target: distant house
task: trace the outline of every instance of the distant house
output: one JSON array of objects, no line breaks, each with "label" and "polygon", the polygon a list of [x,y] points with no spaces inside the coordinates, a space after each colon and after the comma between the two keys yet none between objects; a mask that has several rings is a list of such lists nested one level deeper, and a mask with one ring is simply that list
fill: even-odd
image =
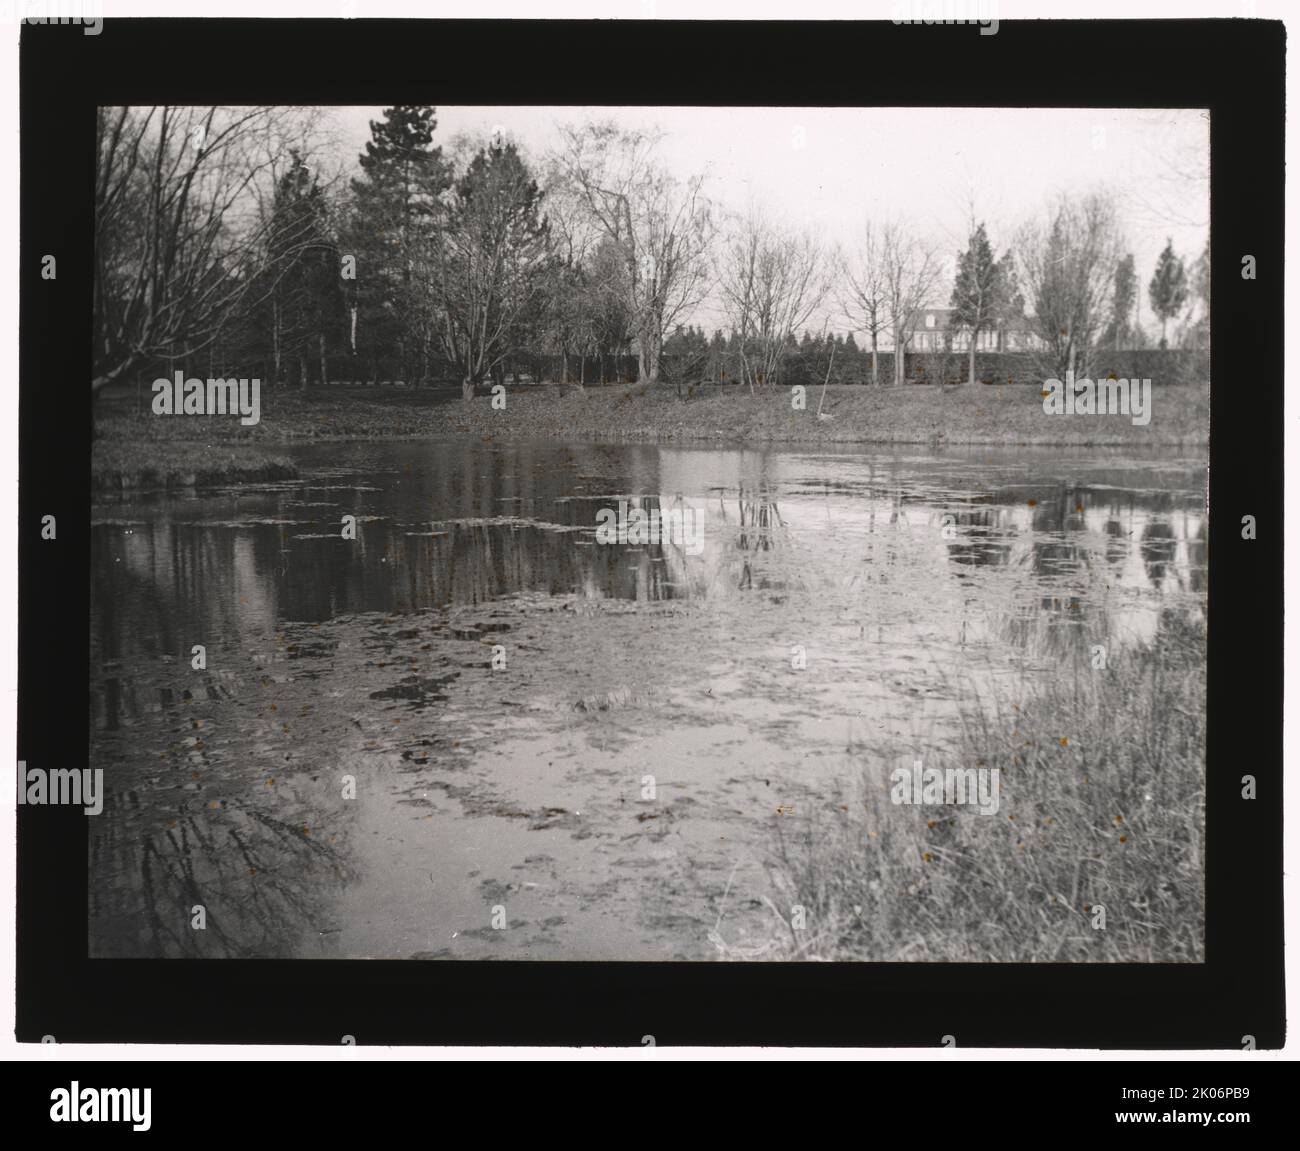
[{"label": "distant house", "polygon": [[[944,350],[952,352],[969,352],[971,335],[970,331],[952,328],[953,309],[936,307],[920,309],[916,314],[911,331],[910,352],[926,352]],[[1020,322],[982,330],[977,334],[977,351],[1018,351],[1042,348],[1044,342],[1032,329],[1030,320],[1026,318]],[[887,347],[892,349],[892,339]],[[882,350],[887,350],[883,343]]]}]

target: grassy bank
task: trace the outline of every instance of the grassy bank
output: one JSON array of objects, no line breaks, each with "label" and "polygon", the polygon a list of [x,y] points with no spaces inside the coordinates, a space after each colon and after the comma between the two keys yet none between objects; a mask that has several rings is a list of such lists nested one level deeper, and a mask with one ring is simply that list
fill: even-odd
[{"label": "grassy bank", "polygon": [[[807,927],[802,934],[774,927],[788,958],[873,961],[1196,962],[1204,959],[1205,634],[1203,625],[1175,624],[1162,628],[1156,643],[1116,654],[1108,669],[1069,671],[1021,689],[1019,702],[1005,702],[992,712],[969,703],[961,747],[949,763],[926,757],[926,766],[1000,768],[1002,798],[997,813],[984,815],[969,807],[892,805],[888,769],[878,764],[867,772],[859,792],[835,797],[800,830],[779,832],[778,902],[806,907]],[[1098,927],[1100,906],[1105,908],[1105,927]]]},{"label": "grassy bank", "polygon": [[503,410],[482,396],[467,404],[447,393],[393,388],[357,389],[263,390],[260,423],[249,428],[230,417],[156,417],[138,397],[123,395],[100,402],[99,426],[102,439],[146,445],[194,441],[256,445],[383,438],[415,438],[464,435],[505,440],[537,438],[718,443],[816,443],[997,445],[1202,446],[1208,441],[1209,387],[1156,387],[1150,424],[1136,427],[1128,416],[1045,415],[1038,386],[1010,385],[945,388],[921,385],[877,389],[860,386],[830,386],[819,416],[820,389],[809,390],[806,410],[793,410],[788,388],[751,395],[732,386],[702,388],[681,399],[670,387],[633,385],[586,389],[540,386],[509,389]]},{"label": "grassy bank", "polygon": [[200,487],[228,483],[295,478],[298,470],[287,458],[258,447],[231,445],[201,446],[192,442],[172,442],[117,438],[101,438],[95,442],[92,451],[92,489],[100,491],[148,488]]}]

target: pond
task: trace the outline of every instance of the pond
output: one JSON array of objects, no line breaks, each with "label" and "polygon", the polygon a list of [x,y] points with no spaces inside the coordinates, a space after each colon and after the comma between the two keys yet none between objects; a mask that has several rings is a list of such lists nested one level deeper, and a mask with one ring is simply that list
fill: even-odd
[{"label": "pond", "polygon": [[[1018,677],[1072,675],[1096,653],[1150,639],[1169,615],[1204,618],[1207,574],[1206,460],[1192,455],[1040,449],[761,450],[458,440],[319,445],[292,450],[301,479],[215,490],[102,496],[92,510],[91,766],[105,769],[105,810],[91,819],[91,954],[101,956],[703,960],[759,928],[742,911],[762,900],[775,832],[875,762],[928,754],[955,738],[961,700],[990,698]],[[622,507],[620,523],[643,514],[692,529],[649,540],[599,532]]]}]

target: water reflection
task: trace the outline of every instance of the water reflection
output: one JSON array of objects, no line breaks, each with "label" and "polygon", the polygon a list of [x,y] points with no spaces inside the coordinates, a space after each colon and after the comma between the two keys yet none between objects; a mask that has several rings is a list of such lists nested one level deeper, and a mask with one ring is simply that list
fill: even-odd
[{"label": "water reflection", "polygon": [[[671,658],[660,693],[704,733],[696,700],[728,697],[728,716],[751,729],[746,751],[712,752],[720,766],[788,738],[810,761],[844,745],[840,721],[886,728],[912,701],[943,698],[943,670],[1081,666],[1097,643],[1112,648],[1205,613],[1207,531],[1203,462],[1161,457],[1097,462],[1056,453],[899,455],[684,449],[629,445],[490,444],[462,442],[302,448],[302,480],[187,495],[136,494],[96,505],[92,518],[92,763],[106,768],[107,810],[93,825],[93,950],[104,955],[324,955],[347,921],[339,902],[398,858],[422,859],[425,849],[394,838],[391,802],[419,812],[439,794],[490,808],[453,774],[430,783],[427,771],[472,772],[518,708],[540,708],[566,692],[604,699],[603,675],[644,673]],[[674,540],[598,543],[597,513],[622,502],[645,513],[690,512],[704,527],[699,555]],[[797,710],[784,680],[792,643],[816,653],[824,676],[815,712]],[[597,693],[580,693],[544,668],[557,647],[588,645]],[[506,689],[484,677],[499,646],[529,670]],[[337,803],[341,782],[363,761],[371,789],[351,806]],[[390,924],[368,953],[425,953]],[[583,625],[581,604],[628,623]],[[205,906],[210,930],[192,931],[189,908]],[[355,517],[355,540],[343,537],[344,516]]]},{"label": "water reflection", "polygon": [[[1100,588],[1125,589],[1135,609],[1145,595],[1204,593],[1206,522],[1194,467],[1177,477],[1181,492],[1119,487],[1105,469],[1091,468],[1091,482],[1020,481],[1002,485],[984,469],[927,478],[908,463],[890,474],[879,460],[860,465],[853,458],[624,448],[572,448],[449,446],[438,450],[391,444],[347,472],[321,471],[316,478],[187,500],[144,497],[95,509],[92,593],[99,655],[184,653],[184,633],[227,638],[268,631],[280,619],[319,621],[354,612],[398,612],[483,602],[523,593],[655,601],[785,587],[792,571],[823,578],[838,560],[902,563],[897,547],[875,548],[886,528],[905,529],[913,542],[941,541],[949,563],[926,573],[927,580],[978,580],[989,568],[1013,569],[1008,578],[1041,592],[1021,599],[1043,610],[1096,603]],[[672,542],[596,544],[596,512],[621,500],[648,513],[672,506],[689,508],[706,523],[706,555],[697,559]],[[826,538],[861,537],[860,554],[839,556]],[[356,517],[356,540],[342,538],[344,515]],[[877,479],[850,483],[842,473],[875,471]],[[840,472],[834,484],[819,472]],[[730,579],[710,578],[725,567]]]}]

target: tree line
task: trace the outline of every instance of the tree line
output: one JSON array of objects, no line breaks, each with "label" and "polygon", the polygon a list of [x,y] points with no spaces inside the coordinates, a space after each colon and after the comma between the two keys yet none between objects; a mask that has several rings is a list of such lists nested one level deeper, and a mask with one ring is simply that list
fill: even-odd
[{"label": "tree line", "polygon": [[[831,247],[758,209],[729,213],[707,198],[703,174],[679,179],[658,159],[659,134],[606,122],[563,125],[556,148],[534,162],[502,133],[440,145],[432,106],[393,106],[373,122],[354,177],[329,167],[338,150],[319,109],[101,107],[96,122],[93,393],[145,369],[253,375],[295,387],[343,379],[455,380],[466,399],[510,370],[579,384],[623,372],[632,361],[641,382],[731,381],[750,392],[784,383],[866,379],[879,386],[882,344],[892,349],[892,381],[901,384],[923,310],[947,304],[948,332],[966,336],[968,381],[975,382],[978,337],[1013,327],[1029,331],[1045,372],[1086,374],[1097,353],[1145,338],[1135,327],[1139,279],[1114,199],[1101,192],[1059,198],[997,255],[984,222],[972,217],[948,287],[946,255],[901,220],[869,220],[853,243]],[[1168,243],[1153,273],[1147,295],[1166,347],[1170,323],[1187,317],[1185,337],[1204,342],[1208,332],[1209,252],[1188,267]],[[707,299],[725,321],[709,338],[692,322]]]}]

